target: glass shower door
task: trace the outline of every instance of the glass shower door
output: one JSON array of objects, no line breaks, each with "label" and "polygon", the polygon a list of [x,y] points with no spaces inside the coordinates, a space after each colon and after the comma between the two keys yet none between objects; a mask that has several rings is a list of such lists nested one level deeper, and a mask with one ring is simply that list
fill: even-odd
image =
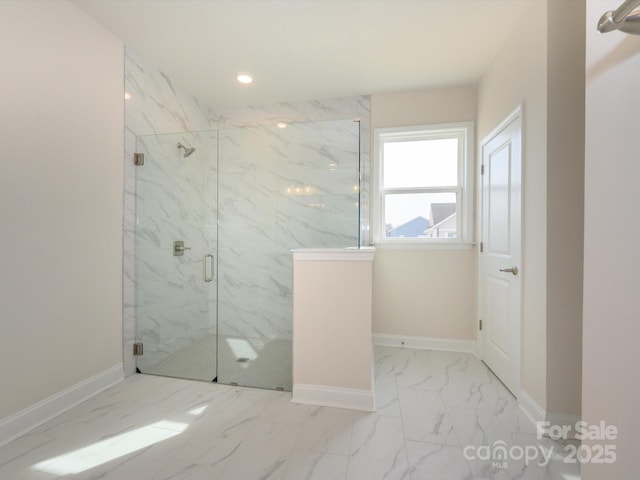
[{"label": "glass shower door", "polygon": [[217,287],[214,273],[216,245],[217,132],[188,133],[141,136],[137,138],[136,152],[144,154],[144,165],[136,166],[136,228],[135,232],[136,252],[136,341],[142,344],[143,355],[137,357],[137,369],[142,373],[209,381],[216,379],[216,303]]},{"label": "glass shower door", "polygon": [[285,129],[274,126],[246,127],[219,131],[218,220],[218,335],[218,382],[223,383],[291,391],[292,387],[293,266],[291,248],[358,247],[359,232],[359,123],[348,120],[290,124]]}]

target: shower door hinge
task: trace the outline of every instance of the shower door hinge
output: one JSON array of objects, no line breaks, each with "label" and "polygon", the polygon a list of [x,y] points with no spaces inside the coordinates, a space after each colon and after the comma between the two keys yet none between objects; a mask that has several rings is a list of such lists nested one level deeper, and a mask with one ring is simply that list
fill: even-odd
[{"label": "shower door hinge", "polygon": [[479,321],[479,330],[482,331],[483,327],[483,323],[481,318]]},{"label": "shower door hinge", "polygon": [[485,171],[485,167],[483,163],[481,166],[481,175],[484,175]]},{"label": "shower door hinge", "polygon": [[133,345],[133,355],[136,356],[142,356],[143,354],[143,343],[139,342],[135,342]]},{"label": "shower door hinge", "polygon": [[134,153],[134,165],[139,166],[144,165],[144,153]]},{"label": "shower door hinge", "polygon": [[483,242],[480,242],[480,253],[483,253]]}]

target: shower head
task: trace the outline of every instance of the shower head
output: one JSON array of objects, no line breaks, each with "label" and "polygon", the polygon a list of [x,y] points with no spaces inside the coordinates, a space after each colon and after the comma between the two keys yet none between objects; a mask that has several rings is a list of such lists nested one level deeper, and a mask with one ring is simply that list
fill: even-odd
[{"label": "shower head", "polygon": [[183,157],[185,158],[191,155],[195,150],[195,148],[191,147],[187,147],[181,144],[182,143],[177,143],[177,148],[179,149],[183,149],[184,151]]}]

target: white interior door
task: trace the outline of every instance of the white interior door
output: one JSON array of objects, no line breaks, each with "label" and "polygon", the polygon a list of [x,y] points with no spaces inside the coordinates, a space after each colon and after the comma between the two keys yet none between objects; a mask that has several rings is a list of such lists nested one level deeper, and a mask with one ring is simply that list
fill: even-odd
[{"label": "white interior door", "polygon": [[480,311],[482,321],[481,340],[483,360],[517,397],[520,387],[520,357],[522,250],[521,233],[521,162],[522,158],[521,117],[518,109],[492,134],[483,141],[481,148],[482,170],[482,202],[481,233],[482,251],[479,257]]}]

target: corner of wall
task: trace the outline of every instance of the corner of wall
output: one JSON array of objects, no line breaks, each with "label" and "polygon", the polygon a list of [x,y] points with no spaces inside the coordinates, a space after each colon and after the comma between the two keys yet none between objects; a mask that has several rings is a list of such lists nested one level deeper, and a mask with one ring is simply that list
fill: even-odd
[{"label": "corner of wall", "polygon": [[549,2],[548,10],[547,81],[547,106],[548,114],[547,137],[547,256],[546,260],[547,280],[547,410],[563,414],[580,415],[581,408],[583,279],[585,128],[585,26],[586,2],[568,1],[564,2]]},{"label": "corner of wall", "polygon": [[3,65],[15,66],[4,69],[1,82],[3,94],[0,122],[3,126],[3,172],[0,177],[0,212],[3,229],[19,240],[19,255],[7,249],[3,258],[2,299],[0,303],[0,317],[10,334],[0,349],[0,382],[3,387],[0,417],[16,414],[108,368],[121,361],[122,317],[122,196],[123,168],[119,159],[123,151],[122,42],[71,2],[2,2],[0,18],[0,43],[12,46],[3,50]]},{"label": "corner of wall", "polygon": [[546,273],[546,220],[547,130],[547,2],[530,2],[525,13],[481,80],[478,89],[478,119],[477,123],[478,139],[482,140],[489,133],[520,104],[524,104],[523,133],[523,256],[522,385],[539,404],[546,408],[547,387],[546,382],[547,359],[546,352],[546,306],[547,302]]}]

